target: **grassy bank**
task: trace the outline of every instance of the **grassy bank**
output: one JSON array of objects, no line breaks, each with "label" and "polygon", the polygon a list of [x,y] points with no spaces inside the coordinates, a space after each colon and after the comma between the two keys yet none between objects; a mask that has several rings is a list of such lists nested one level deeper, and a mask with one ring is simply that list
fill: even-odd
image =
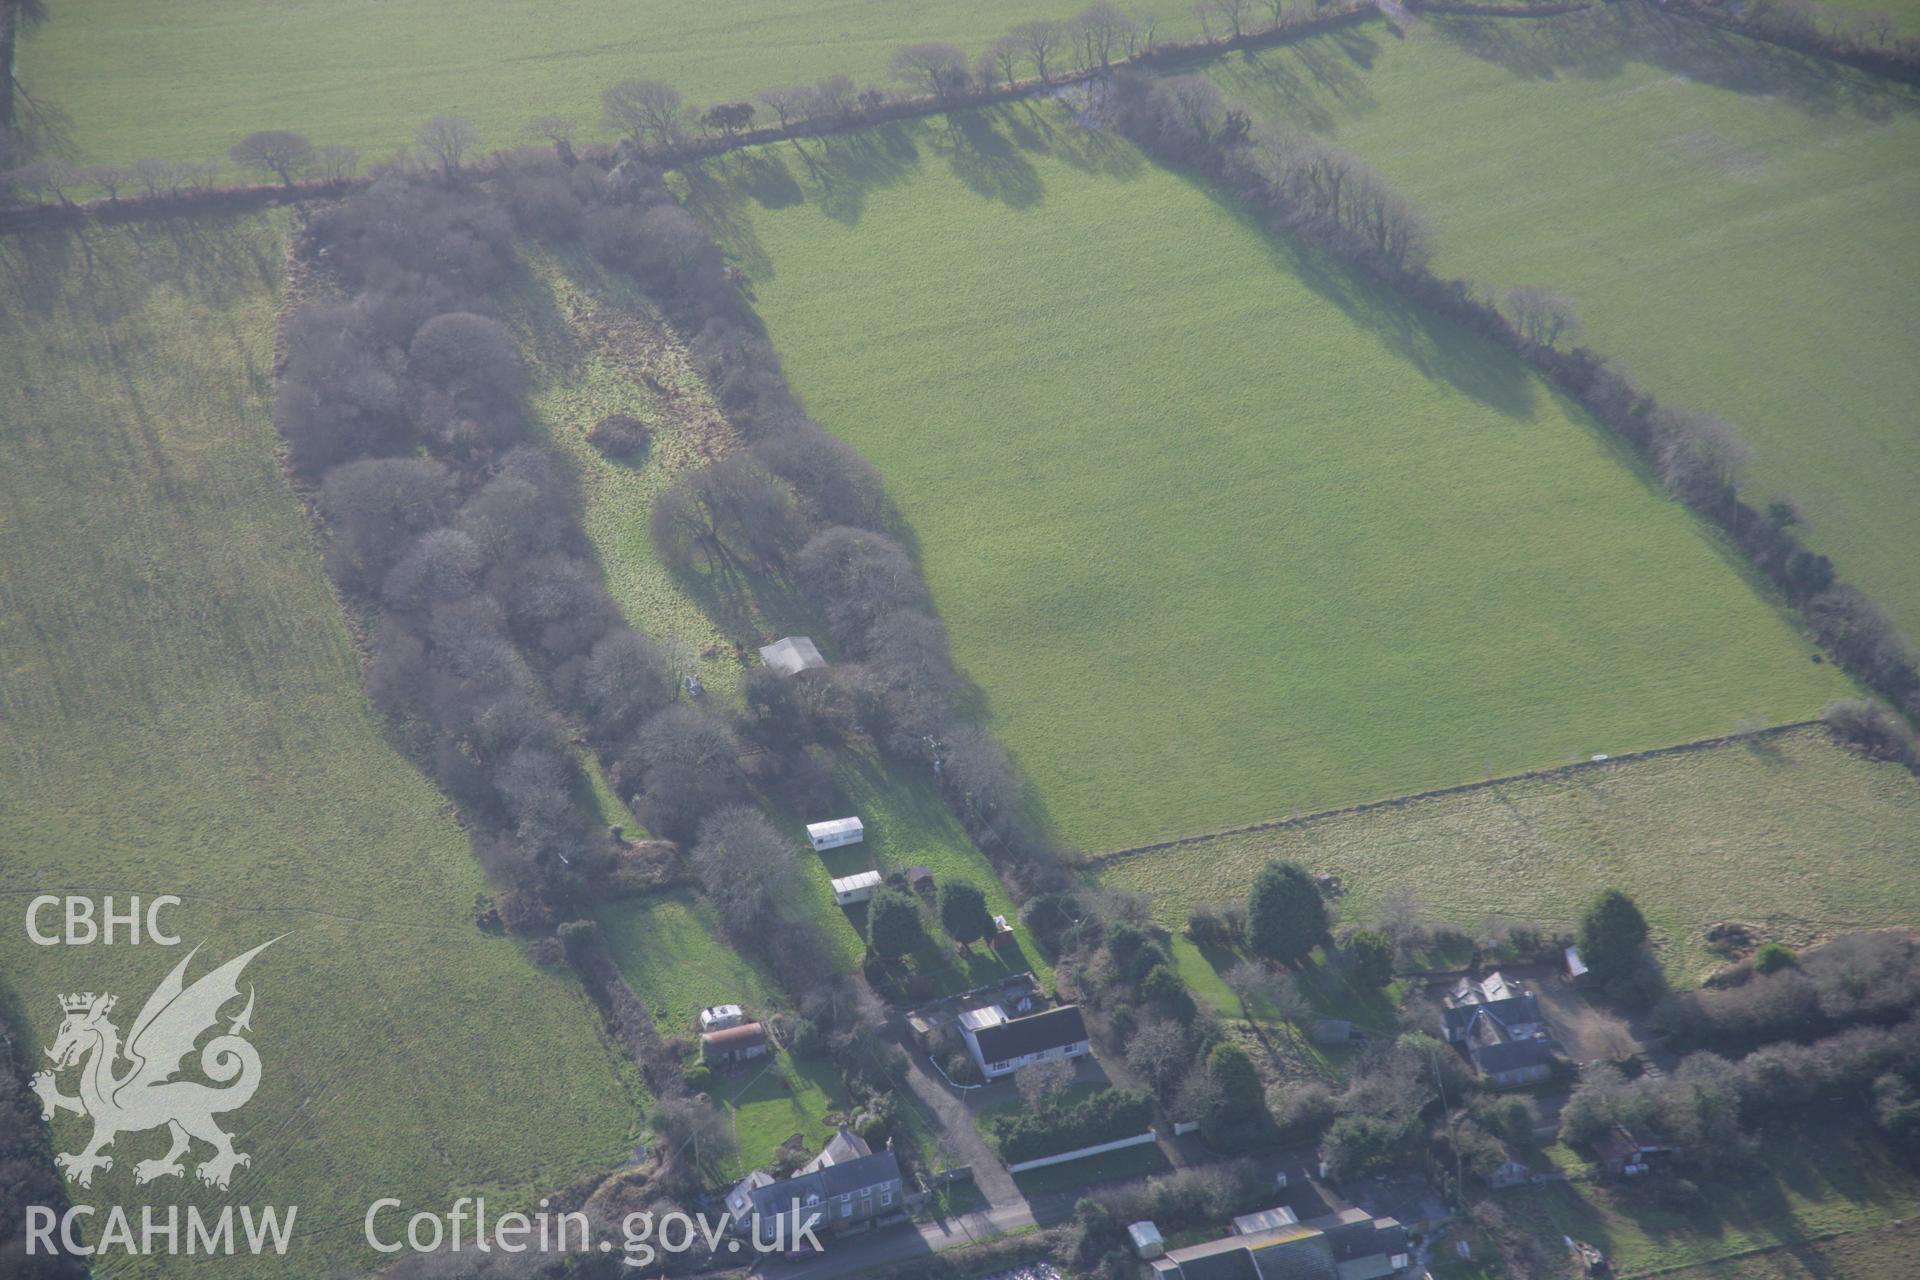
[{"label": "grassy bank", "polygon": [[[62,992],[113,990],[123,1032],[181,952],[152,948],[41,948],[28,943],[17,914],[36,893],[182,896],[166,923],[200,953],[191,976],[280,934],[245,975],[258,992],[252,1023],[264,1070],[259,1095],[225,1121],[253,1161],[223,1194],[188,1179],[142,1187],[142,1202],[298,1204],[298,1227],[282,1273],[314,1277],[373,1264],[357,1225],[374,1195],[438,1205],[473,1191],[518,1204],[623,1157],[646,1098],[597,1037],[598,1018],[570,978],[533,968],[514,942],[477,931],[472,907],[486,886],[446,801],[387,741],[360,688],[356,656],[298,504],[279,471],[268,405],[283,223],[257,218],[148,226],[73,239],[13,239],[0,278],[0,593],[0,849],[0,892],[16,925],[0,933],[0,991],[44,1044],[58,1028]],[[133,1164],[165,1150],[164,1134],[123,1135],[88,1197],[102,1205],[134,1197]],[[69,1116],[54,1127],[57,1148],[77,1150],[90,1130]],[[196,1260],[173,1271],[240,1275],[248,1266]],[[121,1275],[169,1272],[159,1258],[114,1268]]]}]

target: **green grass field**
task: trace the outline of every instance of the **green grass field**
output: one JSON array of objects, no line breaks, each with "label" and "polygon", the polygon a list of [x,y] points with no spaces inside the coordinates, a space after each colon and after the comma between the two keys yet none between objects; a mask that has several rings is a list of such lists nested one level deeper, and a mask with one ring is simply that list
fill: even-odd
[{"label": "green grass field", "polygon": [[[697,1037],[699,1010],[716,1003],[739,1003],[751,1017],[765,1016],[780,1004],[770,997],[771,985],[757,967],[719,941],[710,906],[691,891],[675,891],[611,904],[598,917],[619,967],[650,1012],[663,1037]],[[733,1178],[772,1162],[780,1145],[796,1132],[803,1134],[811,1149],[817,1149],[833,1133],[826,1116],[846,1106],[831,1064],[801,1064],[782,1051],[772,1060],[735,1073],[715,1075],[709,1092],[733,1114],[738,1151],[724,1171]]]},{"label": "green grass field", "polygon": [[1022,107],[735,155],[687,177],[691,205],[714,223],[745,271],[789,373],[819,419],[878,463],[911,528],[961,669],[981,686],[995,727],[1034,781],[1062,843],[1097,850],[1726,731],[1745,716],[1775,723],[1808,715],[1844,687],[1682,508],[1651,491],[1601,435],[1501,353],[1397,304],[1329,264],[1272,244],[1187,181],[1150,166],[1124,141],[1083,131],[1052,110]]},{"label": "green grass field", "polygon": [[[535,415],[551,443],[573,466],[582,495],[584,528],[599,554],[613,597],[633,624],[676,649],[718,702],[731,702],[755,647],[789,631],[824,633],[803,604],[764,582],[747,591],[723,592],[697,576],[672,574],[655,558],[647,531],[651,500],[680,470],[738,445],[673,336],[631,284],[601,273],[584,255],[531,253],[531,264],[512,293],[509,312],[536,369]],[[990,910],[1014,918],[1014,908],[994,872],[942,801],[930,779],[861,751],[841,751],[837,776],[847,812],[862,816],[867,835],[862,844],[805,859],[807,898],[801,906],[825,924],[847,970],[862,962],[864,909],[843,910],[833,902],[829,879],[869,869],[896,870],[923,864],[939,879],[968,879],[988,891]],[[912,957],[914,967],[944,991],[960,991],[1030,967],[1045,981],[1050,971],[1020,927],[1018,952],[957,957],[944,947],[929,944]],[[654,429],[649,450],[631,465],[606,459],[586,442],[586,432],[602,415],[618,411],[641,417]],[[787,812],[775,804],[769,814],[804,845],[804,825],[828,815]],[[711,994],[697,998],[692,1010],[730,997]],[[651,376],[665,391],[651,391],[642,376]]]},{"label": "green grass field", "polygon": [[1920,422],[1910,410],[1920,391],[1911,300],[1920,284],[1920,239],[1911,234],[1920,188],[1920,93],[1758,43],[1610,5],[1558,21],[1423,20],[1402,40],[1379,24],[1215,64],[1222,86],[1268,115],[1320,132],[1362,156],[1434,222],[1438,271],[1496,287],[1537,282],[1578,299],[1592,346],[1624,362],[1666,403],[1714,412],[1738,424],[1755,452],[1748,492],[1763,503],[1784,492],[1803,505],[1808,540],[1894,615],[1910,636],[1920,636],[1920,503]]},{"label": "green grass field", "polygon": [[[556,10],[499,0],[291,0],[264,9],[248,0],[183,0],[161,10],[137,0],[96,0],[54,7],[50,20],[24,41],[18,66],[26,88],[67,112],[79,152],[87,161],[122,163],[145,157],[197,160],[220,155],[250,130],[297,129],[317,142],[353,145],[372,161],[412,144],[419,124],[439,113],[459,113],[474,121],[487,147],[521,145],[530,119],[549,114],[575,118],[586,137],[600,137],[600,93],[615,82],[636,77],[663,78],[700,105],[840,73],[891,88],[887,64],[896,47],[918,41],[952,41],[975,57],[1009,28],[1035,17],[1064,18],[1084,6],[1083,0],[986,0],[961,6],[930,6],[910,0],[731,0],[697,7],[665,0],[580,0]],[[1155,0],[1141,8],[1161,13],[1161,37],[1198,29],[1187,4]]]},{"label": "green grass field", "polygon": [[[1700,1176],[1693,1193],[1651,1183],[1643,1187],[1567,1182],[1515,1188],[1498,1194],[1498,1203],[1510,1221],[1525,1225],[1537,1235],[1544,1258],[1565,1258],[1564,1235],[1590,1243],[1605,1251],[1621,1278],[1656,1274],[1780,1244],[1874,1231],[1892,1220],[1909,1218],[1920,1206],[1920,1182],[1876,1134],[1855,1122],[1828,1122],[1799,1129],[1779,1128],[1762,1137],[1756,1154],[1765,1171],[1757,1176]],[[1799,1273],[1875,1280],[1907,1272],[1839,1269]],[[1740,1276],[1740,1270],[1686,1271],[1684,1275]],[[1572,1157],[1562,1148],[1550,1154]]]},{"label": "green grass field", "polygon": [[602,909],[598,916],[610,949],[625,976],[646,1005],[663,1037],[691,1037],[699,1034],[698,1016],[703,1007],[737,1002],[755,1017],[768,1014],[771,985],[755,965],[717,940],[711,909],[699,895],[683,889],[617,902]]},{"label": "green grass field", "polygon": [[1702,945],[1705,926],[1724,919],[1752,923],[1795,946],[1843,930],[1919,920],[1920,785],[1899,766],[1867,762],[1836,748],[1815,728],[1764,740],[1597,767],[1139,855],[1103,868],[1104,882],[1150,893],[1163,922],[1178,929],[1194,905],[1241,897],[1264,862],[1280,856],[1341,875],[1350,890],[1340,909],[1349,919],[1361,919],[1388,889],[1410,889],[1440,919],[1473,929],[1490,914],[1570,928],[1589,897],[1614,885],[1634,896],[1647,915],[1670,971],[1691,975],[1714,964]]},{"label": "green grass field", "polygon": [[[389,743],[361,692],[356,656],[297,501],[279,471],[268,405],[284,221],[156,223],[73,240],[9,238],[0,254],[0,718],[0,888],[9,922],[0,932],[0,995],[44,1045],[59,1025],[62,992],[113,990],[122,1032],[185,949],[32,946],[20,923],[29,896],[46,893],[181,895],[168,921],[188,945],[204,945],[191,976],[282,933],[245,975],[258,994],[251,1025],[264,1066],[260,1095],[226,1120],[253,1161],[224,1193],[160,1183],[134,1190],[133,1164],[165,1150],[165,1134],[121,1135],[113,1168],[77,1197],[99,1205],[233,1201],[298,1205],[296,1241],[274,1274],[318,1276],[364,1271],[378,1260],[361,1239],[359,1219],[377,1195],[438,1207],[472,1191],[518,1205],[626,1156],[647,1098],[599,1037],[597,1015],[570,978],[534,968],[513,941],[477,932],[472,906],[486,886],[446,801]],[[250,1264],[115,1261],[112,1274],[252,1274]],[[89,1128],[63,1116],[55,1147],[77,1150]]]}]

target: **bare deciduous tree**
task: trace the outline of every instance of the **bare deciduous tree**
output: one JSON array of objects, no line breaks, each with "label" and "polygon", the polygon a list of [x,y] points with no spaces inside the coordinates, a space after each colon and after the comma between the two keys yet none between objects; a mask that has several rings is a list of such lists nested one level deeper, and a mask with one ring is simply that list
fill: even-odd
[{"label": "bare deciduous tree", "polygon": [[1018,79],[1019,66],[1026,54],[1020,41],[1011,34],[997,39],[982,56],[977,75],[982,84],[989,87],[996,84],[1013,85]]},{"label": "bare deciduous tree", "polygon": [[557,145],[564,143],[569,146],[573,143],[577,130],[576,122],[570,118],[558,115],[542,115],[535,118],[529,122],[528,129],[531,135]]},{"label": "bare deciduous tree", "polygon": [[314,146],[306,137],[298,133],[284,130],[262,130],[250,134],[232,147],[229,154],[233,161],[243,167],[273,173],[288,187],[292,186],[296,177],[305,171],[313,160]]},{"label": "bare deciduous tree", "polygon": [[327,144],[316,148],[314,159],[314,169],[323,180],[330,182],[342,182],[352,177],[357,170],[359,163],[359,153],[357,149],[343,144]]},{"label": "bare deciduous tree", "polygon": [[1019,1069],[1015,1074],[1016,1087],[1031,1110],[1042,1110],[1071,1085],[1075,1076],[1075,1068],[1071,1060],[1055,1059],[1030,1064]]},{"label": "bare deciduous tree", "polygon": [[1141,1023],[1127,1042],[1126,1055],[1127,1065],[1163,1096],[1177,1081],[1193,1060],[1193,1049],[1187,1028],[1172,1019],[1156,1019]]},{"label": "bare deciduous tree", "polygon": [[1216,17],[1227,24],[1232,36],[1238,37],[1244,34],[1253,10],[1254,0],[1200,0],[1194,8],[1206,32],[1211,33],[1211,20]]},{"label": "bare deciduous tree", "polygon": [[1276,995],[1285,982],[1284,976],[1261,961],[1249,959],[1232,964],[1221,977],[1239,1001],[1243,1017],[1249,1025],[1253,1024],[1255,1007],[1262,1004],[1272,1005]]},{"label": "bare deciduous tree", "polygon": [[417,141],[434,159],[439,166],[444,180],[451,182],[460,172],[465,153],[477,143],[477,134],[470,122],[463,117],[455,115],[440,115],[428,120],[417,133]]},{"label": "bare deciduous tree", "polygon": [[893,77],[918,88],[930,95],[944,100],[957,97],[965,93],[970,83],[966,54],[956,46],[939,42],[922,42],[901,47],[895,51],[890,64]]},{"label": "bare deciduous tree", "polygon": [[1034,20],[1012,29],[1011,36],[1020,43],[1041,81],[1045,83],[1050,81],[1049,64],[1065,43],[1067,34],[1063,24],[1049,20]]},{"label": "bare deciduous tree", "polygon": [[1097,0],[1072,19],[1072,30],[1079,48],[1077,56],[1085,68],[1108,68],[1113,58],[1120,53],[1129,34],[1137,30],[1138,23],[1109,0]]},{"label": "bare deciduous tree", "polygon": [[780,566],[804,534],[790,491],[750,455],[742,453],[684,473],[655,501],[650,528],[656,546],[669,564],[689,568],[699,558],[708,569],[728,569],[744,565],[765,572]]},{"label": "bare deciduous tree", "polygon": [[1518,285],[1505,290],[1501,299],[1503,308],[1521,336],[1532,345],[1552,348],[1562,337],[1577,338],[1580,328],[1576,305],[1571,298],[1536,285]]},{"label": "bare deciduous tree", "polygon": [[793,85],[789,86],[778,86],[764,90],[756,95],[756,100],[775,114],[781,128],[786,128],[793,119],[804,118],[808,102],[815,92],[812,86]]},{"label": "bare deciduous tree", "polygon": [[636,143],[664,148],[675,146],[682,140],[684,129],[684,109],[680,93],[670,85],[657,80],[633,79],[611,86],[602,96],[604,117],[608,126],[624,132]]},{"label": "bare deciduous tree", "polygon": [[1656,416],[1656,460],[1669,491],[1690,505],[1710,507],[1738,492],[1751,452],[1734,425],[1710,414],[1685,410],[1661,409]]},{"label": "bare deciduous tree", "polygon": [[[796,859],[793,842],[780,834],[759,810],[736,804],[717,811],[703,821],[689,859],[706,892],[725,917],[749,923],[746,927],[770,927],[778,918],[778,908],[792,881]],[[686,708],[669,708],[663,716]]]}]

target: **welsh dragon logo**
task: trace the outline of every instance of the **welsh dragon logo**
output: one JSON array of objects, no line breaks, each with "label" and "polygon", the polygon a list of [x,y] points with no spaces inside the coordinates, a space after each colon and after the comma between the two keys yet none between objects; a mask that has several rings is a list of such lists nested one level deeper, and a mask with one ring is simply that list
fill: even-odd
[{"label": "welsh dragon logo", "polygon": [[[251,1157],[234,1149],[232,1137],[215,1123],[214,1116],[242,1108],[253,1097],[262,1075],[258,1052],[241,1033],[249,1030],[255,1000],[249,986],[246,1007],[200,1050],[199,1068],[218,1088],[192,1080],[172,1080],[202,1035],[217,1024],[221,1008],[239,996],[238,979],[248,963],[276,938],[224,964],[187,986],[183,976],[198,946],[172,970],[147,999],[122,1046],[119,1030],[109,1018],[117,998],[91,992],[60,997],[65,1018],[48,1054],[56,1067],[36,1074],[30,1084],[40,1098],[46,1120],[62,1109],[94,1119],[93,1137],[79,1153],[56,1153],[55,1162],[79,1187],[90,1187],[95,1170],[111,1170],[113,1158],[101,1152],[119,1135],[167,1126],[172,1147],[161,1158],[140,1160],[134,1167],[136,1183],[185,1174],[181,1161],[195,1138],[214,1147],[214,1154],[197,1166],[196,1175],[207,1185],[227,1190],[234,1168],[250,1164]],[[78,1066],[80,1071],[77,1097],[61,1094],[56,1073]]]}]

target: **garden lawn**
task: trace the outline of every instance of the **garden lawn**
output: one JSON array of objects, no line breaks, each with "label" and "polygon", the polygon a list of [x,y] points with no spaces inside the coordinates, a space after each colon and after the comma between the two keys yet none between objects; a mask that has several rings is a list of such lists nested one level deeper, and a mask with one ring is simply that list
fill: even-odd
[{"label": "garden lawn", "polygon": [[[614,961],[650,1013],[661,1036],[697,1039],[699,1010],[716,1004],[739,1003],[750,1019],[766,1018],[784,1002],[774,999],[772,982],[753,963],[720,941],[710,905],[691,890],[677,890],[608,904],[597,916]],[[846,1102],[832,1064],[800,1063],[782,1049],[772,1057],[732,1072],[715,1074],[707,1091],[733,1117],[737,1151],[733,1159],[716,1168],[715,1174],[737,1179],[750,1169],[772,1165],[782,1144],[799,1132],[811,1152],[819,1149],[834,1130],[825,1117],[845,1110]]]},{"label": "garden lawn", "polygon": [[[250,1022],[263,1065],[259,1094],[224,1121],[253,1161],[220,1193],[188,1177],[134,1189],[134,1163],[165,1150],[164,1133],[122,1134],[83,1203],[297,1204],[296,1231],[274,1274],[313,1277],[369,1271],[382,1260],[364,1244],[358,1222],[376,1196],[438,1206],[470,1193],[513,1207],[625,1158],[648,1099],[598,1034],[598,1016],[570,977],[531,966],[516,943],[475,928],[475,899],[488,889],[447,801],[390,744],[361,690],[357,657],[298,502],[281,475],[268,408],[285,221],[262,217],[90,231],[86,247],[71,238],[11,238],[0,275],[0,819],[0,892],[10,924],[0,932],[0,997],[40,1050],[58,1030],[62,992],[111,990],[124,1033],[149,992],[196,945],[190,978],[276,936],[242,980],[257,995]],[[181,896],[163,920],[185,945],[69,949],[32,946],[20,922],[32,895]],[[114,1275],[255,1275],[252,1262],[115,1258]],[[64,1115],[54,1127],[55,1149],[77,1150],[90,1128]]]},{"label": "garden lawn", "polygon": [[[1656,1274],[1772,1246],[1871,1230],[1920,1210],[1920,1183],[1878,1135],[1859,1123],[1840,1120],[1801,1129],[1782,1127],[1761,1137],[1756,1154],[1758,1174],[1699,1175],[1690,1191],[1649,1180],[1645,1185],[1563,1182],[1513,1188],[1500,1194],[1499,1203],[1509,1221],[1535,1233],[1544,1258],[1566,1257],[1563,1235],[1592,1244],[1607,1254],[1618,1277]],[[1869,1270],[1850,1274],[1875,1277],[1900,1273]],[[1851,1272],[1815,1270],[1812,1274],[1841,1277]],[[1700,1274],[1734,1276],[1742,1272],[1730,1270]]]},{"label": "garden lawn", "polygon": [[608,904],[597,915],[610,952],[632,989],[642,998],[662,1037],[696,1037],[699,1032],[698,1015],[702,1009],[721,1004],[740,1004],[753,1019],[768,1016],[771,985],[759,968],[717,939],[711,906],[692,890],[676,890]]},{"label": "garden lawn", "polygon": [[[612,596],[632,623],[664,644],[680,669],[694,672],[719,704],[737,706],[739,677],[758,660],[756,648],[785,633],[813,633],[833,653],[807,603],[765,581],[725,587],[697,574],[674,574],[654,556],[648,530],[651,501],[681,471],[739,446],[675,336],[640,292],[578,253],[525,248],[529,263],[507,299],[507,313],[534,365],[534,416],[550,442],[573,467],[581,489],[583,525],[600,558]],[[864,954],[864,908],[843,909],[834,904],[829,879],[871,869],[893,871],[923,864],[940,880],[966,879],[986,890],[990,911],[1015,919],[1016,911],[993,869],[948,809],[929,776],[849,747],[836,754],[844,814],[790,813],[763,796],[772,817],[804,847],[806,823],[853,813],[863,817],[864,842],[822,855],[804,852],[806,897],[794,905],[823,921],[846,969],[857,969]],[[1030,968],[1046,983],[1051,971],[1020,925],[1013,950],[956,955],[935,937],[911,957],[912,968],[941,992],[959,992]],[[602,416],[624,412],[648,422],[652,434],[647,452],[629,462],[608,460],[588,443],[585,435]]]},{"label": "garden lawn", "polygon": [[1756,924],[1765,936],[1799,946],[1840,931],[1920,921],[1920,784],[1900,766],[1864,761],[1831,744],[1822,730],[1809,728],[1761,741],[1591,767],[1358,813],[1317,818],[1279,829],[1217,839],[1122,859],[1100,869],[1102,882],[1150,894],[1161,921],[1177,930],[1195,905],[1244,898],[1260,865],[1276,857],[1341,876],[1350,893],[1339,902],[1343,918],[1362,921],[1389,890],[1405,889],[1426,903],[1437,920],[1475,929],[1490,915],[1570,929],[1592,896],[1612,885],[1634,897],[1649,919],[1664,962],[1676,976],[1695,977],[1717,963],[1704,949],[1704,928],[1723,919]]},{"label": "garden lawn", "polygon": [[1761,504],[1787,493],[1803,507],[1807,540],[1892,614],[1910,636],[1920,636],[1920,421],[1910,408],[1920,396],[1914,293],[1920,288],[1920,246],[1912,213],[1920,201],[1920,92],[1801,55],[1620,4],[1550,21],[1423,20],[1398,40],[1381,23],[1213,64],[1217,80],[1259,113],[1321,134],[1365,159],[1433,222],[1437,271],[1495,287],[1539,283],[1577,299],[1587,328],[1584,343],[1624,362],[1665,403],[1708,411],[1737,423],[1754,452],[1747,493]]},{"label": "garden lawn", "polygon": [[1086,133],[1050,104],[974,113],[734,155],[683,175],[690,205],[714,224],[750,283],[789,374],[817,417],[878,464],[909,525],[961,671],[980,686],[991,723],[1030,777],[1059,843],[1092,851],[1729,731],[1742,719],[1798,720],[1847,689],[1687,512],[1650,488],[1606,438],[1504,354],[1259,231],[1112,135]]},{"label": "garden lawn", "polygon": [[[123,163],[147,157],[194,160],[223,155],[237,139],[259,128],[294,129],[321,143],[351,144],[371,161],[412,145],[418,125],[438,113],[457,113],[474,121],[487,148],[523,145],[531,119],[554,114],[579,121],[583,137],[602,137],[600,94],[617,81],[639,77],[667,80],[698,106],[839,73],[893,88],[887,65],[896,47],[918,41],[954,41],[973,58],[1014,25],[1039,17],[1066,18],[1084,0],[994,0],[935,7],[909,0],[727,0],[696,6],[665,0],[575,0],[561,9],[493,0],[286,0],[266,7],[251,0],[178,0],[160,8],[138,0],[89,0],[87,4],[53,5],[50,20],[23,40],[18,67],[27,90],[71,115],[73,139],[85,161]],[[1186,3],[1154,0],[1162,36],[1197,30]]]}]

